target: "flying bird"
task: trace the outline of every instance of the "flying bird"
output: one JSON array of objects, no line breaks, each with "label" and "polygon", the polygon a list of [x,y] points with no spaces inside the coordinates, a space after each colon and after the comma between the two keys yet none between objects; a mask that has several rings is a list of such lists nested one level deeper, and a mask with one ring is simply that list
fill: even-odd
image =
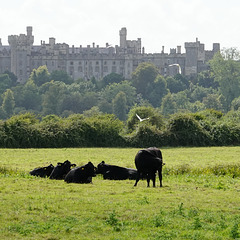
[{"label": "flying bird", "polygon": [[178,64],[171,64],[168,66],[178,66],[179,72],[180,75],[181,73],[181,66]]},{"label": "flying bird", "polygon": [[150,117],[142,119],[137,113],[136,115],[140,122],[145,121],[143,120],[148,120],[149,118]]}]

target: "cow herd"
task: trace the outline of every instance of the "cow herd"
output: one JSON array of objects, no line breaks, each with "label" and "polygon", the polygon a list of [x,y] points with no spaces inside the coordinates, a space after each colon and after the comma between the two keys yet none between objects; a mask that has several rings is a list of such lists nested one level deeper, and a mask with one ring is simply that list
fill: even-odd
[{"label": "cow herd", "polygon": [[150,179],[153,183],[153,187],[155,187],[156,173],[158,172],[159,179],[160,183],[160,187],[162,187],[162,167],[164,164],[162,158],[162,154],[159,148],[154,147],[150,147],[150,148],[139,150],[135,157],[135,163],[136,169],[122,167],[114,165],[107,164],[103,161],[96,166],[96,167],[90,162],[82,166],[78,167],[74,164],[73,164],[68,160],[62,163],[59,162],[55,167],[51,164],[45,167],[36,168],[30,172],[31,175],[46,178],[44,177],[49,177],[50,179],[63,180],[68,183],[92,183],[92,178],[99,174],[103,175],[103,179],[116,180],[124,180],[128,179],[132,180],[136,180],[134,186],[137,186],[138,181],[141,179],[147,179],[147,186],[150,187]]}]

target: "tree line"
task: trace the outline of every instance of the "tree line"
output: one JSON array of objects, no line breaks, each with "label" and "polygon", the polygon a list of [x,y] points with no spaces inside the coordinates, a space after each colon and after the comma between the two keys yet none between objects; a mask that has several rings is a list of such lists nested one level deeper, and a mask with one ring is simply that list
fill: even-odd
[{"label": "tree line", "polygon": [[45,116],[50,114],[54,114],[63,117],[67,117],[73,114],[80,114],[93,108],[103,113],[112,114],[116,115],[121,121],[125,121],[131,108],[138,106],[150,106],[157,109],[165,116],[180,112],[195,112],[202,111],[206,109],[214,109],[226,113],[231,110],[235,111],[239,110],[240,104],[240,63],[238,60],[239,53],[234,49],[226,49],[218,53],[209,62],[209,69],[200,73],[196,76],[185,76],[178,74],[173,77],[160,75],[157,68],[153,65],[149,63],[141,63],[133,73],[131,80],[126,80],[120,75],[112,73],[104,77],[99,81],[93,79],[79,79],[75,81],[64,71],[55,71],[50,74],[46,66],[42,66],[37,69],[34,69],[25,84],[17,83],[17,79],[15,75],[8,71],[0,75],[0,119],[6,119],[14,115],[29,112]]},{"label": "tree line", "polygon": [[[93,136],[98,136],[96,132],[97,126],[101,126],[98,130],[104,129],[111,133],[108,138],[97,140],[97,144],[120,146],[124,145],[131,146],[143,145],[151,139],[155,139],[153,143],[161,143],[165,145],[210,145],[239,144],[239,132],[240,92],[240,69],[239,52],[233,48],[223,50],[215,55],[209,62],[209,69],[200,73],[196,76],[185,76],[178,74],[173,77],[160,75],[157,68],[149,63],[141,63],[133,73],[130,80],[124,79],[121,75],[114,73],[109,74],[98,81],[94,79],[79,79],[75,81],[64,71],[49,72],[46,65],[33,70],[25,84],[18,83],[15,75],[8,71],[0,75],[0,116],[3,136],[9,136],[1,140],[1,147],[25,147],[34,145],[39,147],[58,146],[69,146],[62,141],[69,139],[59,133],[70,135],[70,130],[81,123],[80,132],[91,131],[85,134],[92,140],[70,140],[71,146],[84,146],[83,141],[89,146],[96,146]],[[30,132],[29,143],[25,143],[26,139],[16,141],[17,136],[14,132],[17,128],[18,124],[22,125],[19,129],[28,129],[26,135]],[[149,121],[139,124],[136,113],[142,117],[150,117]],[[102,127],[103,122],[108,124],[111,129]],[[110,118],[114,123],[118,122],[117,127],[110,124]],[[74,132],[76,139],[80,133]],[[201,134],[195,132],[201,128]],[[195,129],[190,132],[191,126]],[[55,133],[59,138],[55,139]],[[175,123],[179,117],[178,124]],[[35,135],[35,140],[31,139]],[[111,137],[116,137],[115,141]],[[10,123],[11,128],[7,127]],[[184,124],[183,128],[179,127]]]}]

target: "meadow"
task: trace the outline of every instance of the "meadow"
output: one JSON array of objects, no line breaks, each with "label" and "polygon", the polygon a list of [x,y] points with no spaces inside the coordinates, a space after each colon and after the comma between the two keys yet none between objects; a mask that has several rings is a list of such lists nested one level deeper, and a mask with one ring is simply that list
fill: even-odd
[{"label": "meadow", "polygon": [[136,240],[179,239],[207,239],[216,240],[240,239],[240,147],[197,147],[195,148],[162,148],[163,159],[166,164],[163,168],[163,187],[159,188],[159,180],[156,188],[147,188],[146,180],[141,180],[135,188],[133,180],[115,181],[105,180],[100,176],[93,177],[93,184],[68,184],[63,181],[30,176],[29,171],[37,167],[68,160],[80,166],[91,161],[95,166],[103,160],[107,163],[121,166],[134,168],[134,158],[139,148],[82,148],[48,149],[0,149],[1,158],[0,163],[0,239],[35,239],[59,240],[72,239],[97,239],[118,240],[132,239]]}]

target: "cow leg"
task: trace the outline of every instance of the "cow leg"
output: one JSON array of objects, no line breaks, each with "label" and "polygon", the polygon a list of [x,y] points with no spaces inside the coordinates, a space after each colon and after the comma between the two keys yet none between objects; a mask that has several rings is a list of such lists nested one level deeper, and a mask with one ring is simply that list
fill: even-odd
[{"label": "cow leg", "polygon": [[137,184],[140,178],[140,174],[138,170],[137,172],[135,185],[134,183],[134,186],[137,186]]},{"label": "cow leg", "polygon": [[160,187],[162,187],[162,168],[158,170],[159,179],[160,183]]},{"label": "cow leg", "polygon": [[147,187],[150,187],[150,183],[151,175],[149,174],[147,174]]},{"label": "cow leg", "polygon": [[151,175],[151,179],[153,183],[153,187],[155,187],[156,176],[154,171],[153,173],[152,171]]}]

